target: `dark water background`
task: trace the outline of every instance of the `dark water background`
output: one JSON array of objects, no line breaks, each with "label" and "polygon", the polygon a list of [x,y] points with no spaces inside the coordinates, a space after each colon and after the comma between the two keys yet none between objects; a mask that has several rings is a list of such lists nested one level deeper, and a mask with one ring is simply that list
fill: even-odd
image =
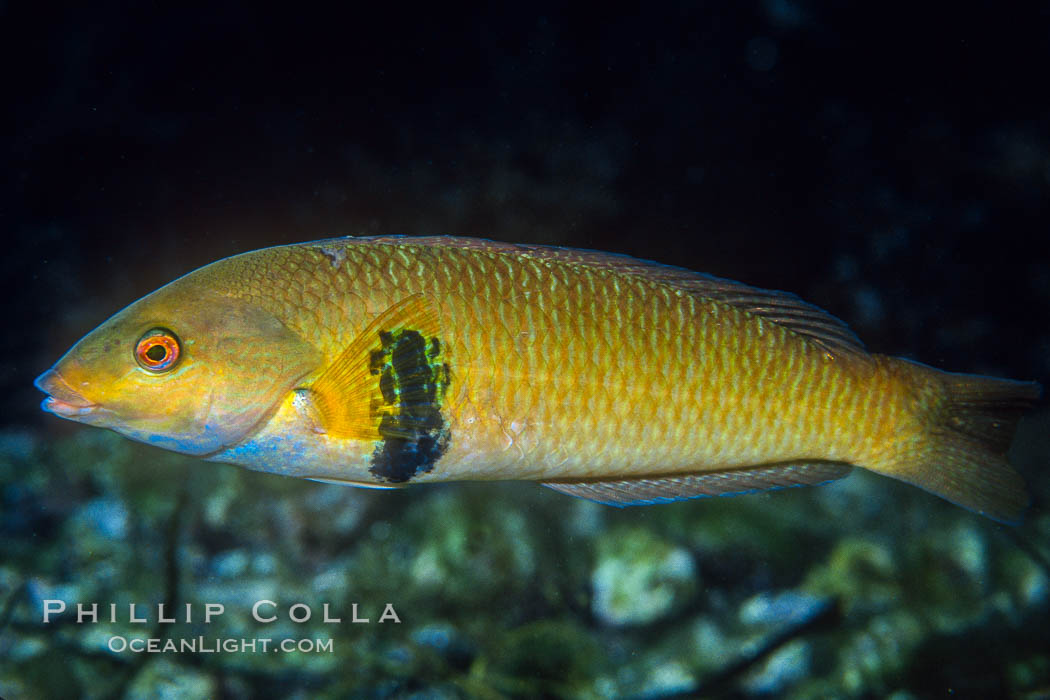
[{"label": "dark water background", "polygon": [[[108,3],[65,9],[11,2],[0,4],[6,148],[0,214],[5,240],[0,266],[7,330],[0,335],[0,696],[149,696],[161,688],[190,697],[309,694],[391,697],[671,696],[695,692],[736,695],[1040,696],[1049,690],[1050,422],[1044,403],[1022,427],[1014,461],[1032,486],[1035,505],[1024,527],[1003,528],[905,487],[869,477],[808,492],[610,512],[525,485],[462,485],[375,496],[173,458],[42,414],[31,381],[79,337],[133,299],[202,264],[252,248],[346,234],[455,234],[606,249],[795,292],[847,320],[872,350],[910,357],[948,369],[1050,382],[1050,4],[860,3],[768,0],[727,4],[663,3],[631,9],[532,3],[480,9],[378,5],[333,12],[214,3],[203,9]],[[104,649],[110,627],[40,626],[40,600],[73,601],[205,601],[223,591],[237,599],[394,601],[405,620],[399,628],[317,628],[338,642],[335,655],[120,655]]]}]

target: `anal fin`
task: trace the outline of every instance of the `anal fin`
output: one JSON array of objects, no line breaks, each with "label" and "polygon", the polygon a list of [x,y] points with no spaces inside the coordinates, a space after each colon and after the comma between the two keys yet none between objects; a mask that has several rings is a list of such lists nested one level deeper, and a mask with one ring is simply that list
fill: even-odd
[{"label": "anal fin", "polygon": [[770,464],[731,470],[607,480],[549,481],[543,485],[565,494],[613,506],[649,505],[710,496],[729,496],[797,486],[817,485],[839,479],[850,473],[852,465],[843,462],[814,461]]}]

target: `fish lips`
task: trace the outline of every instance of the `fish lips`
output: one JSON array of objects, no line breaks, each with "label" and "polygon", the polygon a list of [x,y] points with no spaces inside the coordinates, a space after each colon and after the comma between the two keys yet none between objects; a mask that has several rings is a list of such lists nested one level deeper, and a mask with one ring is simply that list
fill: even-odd
[{"label": "fish lips", "polygon": [[55,369],[49,369],[34,380],[34,386],[49,396],[40,404],[43,410],[63,418],[84,422],[90,422],[92,418],[97,418],[107,411],[95,403],[89,401],[72,389],[61,375]]}]

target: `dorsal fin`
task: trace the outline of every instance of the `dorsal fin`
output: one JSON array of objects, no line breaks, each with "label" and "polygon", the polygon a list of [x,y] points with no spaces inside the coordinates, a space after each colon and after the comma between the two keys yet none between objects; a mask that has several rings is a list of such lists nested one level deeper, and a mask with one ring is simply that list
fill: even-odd
[{"label": "dorsal fin", "polygon": [[309,244],[329,246],[341,241],[347,244],[381,244],[404,246],[442,247],[509,255],[547,261],[552,263],[606,270],[620,274],[641,277],[710,300],[725,304],[784,327],[815,344],[830,355],[867,355],[863,344],[844,322],[818,307],[789,292],[767,290],[675,266],[639,259],[626,255],[598,251],[531,244],[514,244],[483,239],[447,236],[410,237],[400,236],[330,239]]}]

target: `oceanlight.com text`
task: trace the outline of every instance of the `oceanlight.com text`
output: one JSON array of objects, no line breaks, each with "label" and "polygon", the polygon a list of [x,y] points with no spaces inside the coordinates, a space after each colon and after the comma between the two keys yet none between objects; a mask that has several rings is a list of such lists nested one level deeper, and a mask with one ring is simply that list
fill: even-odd
[{"label": "oceanlight.com text", "polygon": [[110,651],[116,653],[316,653],[334,653],[333,639],[306,639],[232,638],[208,637],[203,636],[181,639],[127,637],[116,635],[109,638],[107,645]]}]

